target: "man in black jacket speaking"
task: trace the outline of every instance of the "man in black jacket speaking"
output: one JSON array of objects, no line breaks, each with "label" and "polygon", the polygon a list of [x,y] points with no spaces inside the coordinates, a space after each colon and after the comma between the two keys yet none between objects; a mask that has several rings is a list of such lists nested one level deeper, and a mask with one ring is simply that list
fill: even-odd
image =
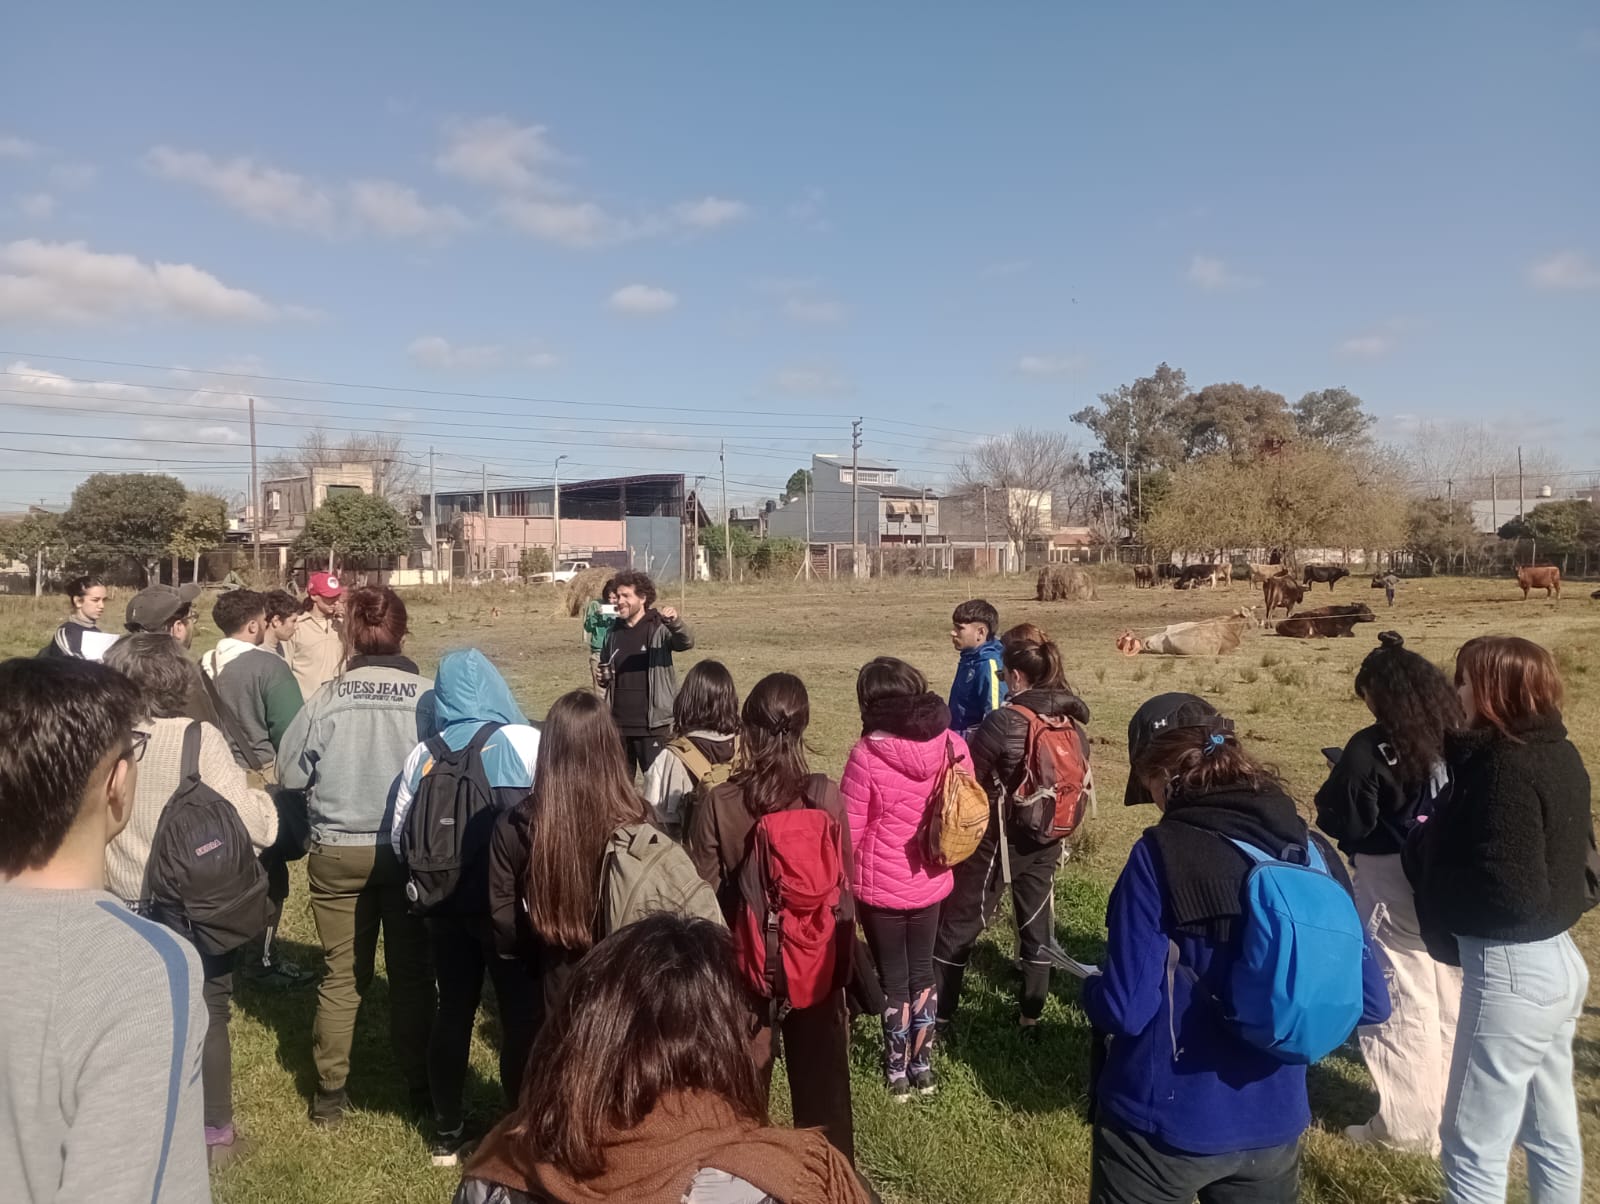
[{"label": "man in black jacket speaking", "polygon": [[613,718],[623,738],[631,772],[646,773],[671,734],[673,706],[678,687],[672,654],[693,648],[693,636],[673,607],[654,608],[657,596],[654,582],[644,573],[630,570],[617,574],[613,581],[617,598],[618,619],[601,650],[601,676],[608,686]]}]

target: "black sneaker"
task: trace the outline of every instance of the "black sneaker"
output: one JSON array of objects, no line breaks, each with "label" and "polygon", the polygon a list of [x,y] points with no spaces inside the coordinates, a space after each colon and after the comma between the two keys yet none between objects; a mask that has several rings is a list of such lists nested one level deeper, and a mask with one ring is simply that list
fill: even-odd
[{"label": "black sneaker", "polygon": [[429,1147],[431,1163],[434,1167],[444,1168],[457,1166],[468,1143],[463,1125],[450,1132],[438,1132]]},{"label": "black sneaker", "polygon": [[1030,1025],[1019,1025],[1019,1039],[1026,1044],[1037,1045],[1042,1041],[1042,1026],[1037,1023]]},{"label": "black sneaker", "polygon": [[272,991],[284,991],[308,988],[316,985],[317,977],[311,972],[281,960],[267,965],[253,959],[246,962],[238,971],[240,977],[252,987]]},{"label": "black sneaker", "polygon": [[324,1092],[318,1089],[310,1111],[310,1118],[313,1124],[325,1128],[334,1128],[341,1124],[349,1104],[348,1092],[343,1088],[332,1092]]},{"label": "black sneaker", "polygon": [[903,1103],[910,1099],[911,1091],[911,1085],[908,1079],[904,1077],[898,1077],[889,1080],[887,1085],[892,1100],[897,1103]]},{"label": "black sneaker", "polygon": [[923,1095],[930,1095],[937,1091],[938,1083],[936,1074],[931,1067],[913,1067],[910,1072],[909,1079],[911,1087],[917,1092]]}]

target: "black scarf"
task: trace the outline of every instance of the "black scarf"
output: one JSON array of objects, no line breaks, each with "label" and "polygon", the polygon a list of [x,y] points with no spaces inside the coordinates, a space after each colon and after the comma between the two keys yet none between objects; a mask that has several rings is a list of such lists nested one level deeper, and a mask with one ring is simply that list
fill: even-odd
[{"label": "black scarf", "polygon": [[916,696],[884,699],[868,707],[863,713],[863,735],[878,732],[918,742],[929,741],[948,731],[950,723],[950,714],[947,704],[935,694],[924,693]]},{"label": "black scarf", "polygon": [[[1173,801],[1160,822],[1150,831],[1166,883],[1167,900],[1175,927],[1183,933],[1226,941],[1231,937],[1234,920],[1242,913],[1242,887],[1253,863],[1228,840],[1240,839],[1278,857],[1291,848],[1304,851],[1310,832],[1291,799],[1281,792],[1258,793],[1240,789],[1226,789]],[[1332,873],[1349,887],[1337,858],[1325,845],[1319,845]]]}]

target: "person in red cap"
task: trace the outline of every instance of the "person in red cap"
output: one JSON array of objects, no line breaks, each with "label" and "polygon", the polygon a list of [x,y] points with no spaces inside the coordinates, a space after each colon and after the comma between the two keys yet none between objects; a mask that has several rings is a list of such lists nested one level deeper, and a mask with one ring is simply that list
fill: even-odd
[{"label": "person in red cap", "polygon": [[296,628],[295,635],[285,646],[288,662],[300,687],[302,697],[308,700],[326,683],[339,674],[344,654],[341,614],[344,590],[337,575],[327,572],[316,572],[309,577],[306,608]]}]

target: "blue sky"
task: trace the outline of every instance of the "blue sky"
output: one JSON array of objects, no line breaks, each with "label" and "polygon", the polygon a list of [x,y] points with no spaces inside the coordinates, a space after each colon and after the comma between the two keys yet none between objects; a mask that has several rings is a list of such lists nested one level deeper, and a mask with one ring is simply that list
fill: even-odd
[{"label": "blue sky", "polygon": [[1236,379],[1287,394],[1344,383],[1401,439],[1422,421],[1488,422],[1496,438],[1554,449],[1571,469],[1600,468],[1600,391],[1590,362],[1600,325],[1600,13],[1590,4],[1222,5],[430,5],[417,3],[237,6],[20,3],[9,7],[0,65],[0,362],[0,446],[80,454],[0,451],[0,507],[65,497],[85,471],[170,465],[193,482],[245,490],[241,395],[262,397],[262,444],[292,443],[301,424],[400,432],[412,453],[440,447],[440,483],[546,477],[562,451],[564,479],[626,468],[716,473],[716,437],[726,433],[731,494],[772,496],[809,451],[847,448],[849,416],[865,418],[866,454],[902,463],[906,480],[939,482],[972,440],[1019,425],[1069,427],[1069,413],[1166,359],[1197,385]]}]

